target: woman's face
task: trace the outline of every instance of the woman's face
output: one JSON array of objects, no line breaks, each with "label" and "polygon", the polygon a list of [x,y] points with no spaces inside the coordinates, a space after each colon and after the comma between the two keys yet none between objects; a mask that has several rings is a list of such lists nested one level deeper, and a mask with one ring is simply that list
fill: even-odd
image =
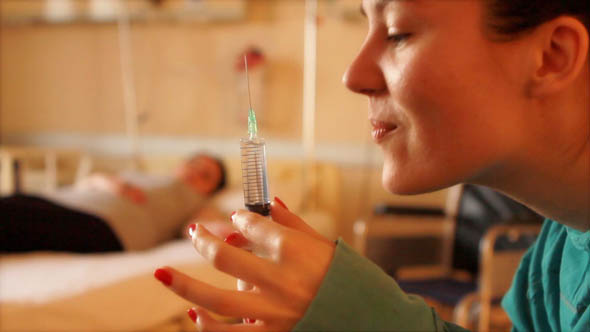
[{"label": "woman's face", "polygon": [[479,182],[492,180],[496,171],[505,166],[507,161],[517,154],[526,137],[527,118],[525,113],[523,73],[528,69],[518,58],[527,52],[527,44],[519,41],[500,43],[489,41],[484,35],[482,18],[484,9],[481,1],[399,0],[386,1],[364,0],[361,7],[367,17],[369,26],[368,33],[360,51],[344,75],[344,83],[352,91],[367,95],[369,100],[369,119],[373,125],[373,137],[384,153],[383,185],[392,192],[402,194],[420,193],[435,190],[461,182]]}]

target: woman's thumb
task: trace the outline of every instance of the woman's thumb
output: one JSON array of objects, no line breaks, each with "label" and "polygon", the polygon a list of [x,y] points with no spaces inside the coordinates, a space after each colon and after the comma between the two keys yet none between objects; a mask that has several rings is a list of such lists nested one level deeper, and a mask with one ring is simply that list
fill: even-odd
[{"label": "woman's thumb", "polygon": [[280,224],[289,228],[298,230],[303,232],[313,237],[323,241],[330,241],[320,234],[307,224],[300,218],[296,215],[290,212],[284,203],[276,196],[271,203],[271,216],[274,221]]}]

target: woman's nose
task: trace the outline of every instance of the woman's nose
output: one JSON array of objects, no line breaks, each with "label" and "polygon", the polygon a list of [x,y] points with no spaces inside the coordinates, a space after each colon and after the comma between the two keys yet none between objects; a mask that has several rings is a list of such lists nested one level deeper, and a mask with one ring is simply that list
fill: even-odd
[{"label": "woman's nose", "polygon": [[370,41],[366,41],[359,53],[347,69],[342,78],[344,84],[347,88],[356,93],[368,95],[374,95],[382,92],[386,90],[386,83],[381,69],[378,63],[378,56],[370,46]]}]

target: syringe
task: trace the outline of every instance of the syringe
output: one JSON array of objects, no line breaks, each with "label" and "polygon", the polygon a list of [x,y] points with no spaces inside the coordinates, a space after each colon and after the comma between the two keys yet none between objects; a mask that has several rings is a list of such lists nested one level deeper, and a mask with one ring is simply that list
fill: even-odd
[{"label": "syringe", "polygon": [[266,216],[270,214],[270,201],[268,198],[268,184],[266,168],[265,143],[264,139],[257,136],[257,123],[255,113],[252,107],[251,102],[247,60],[246,56],[244,56],[249,101],[248,122],[248,138],[241,138],[240,143],[241,155],[242,179],[244,195],[244,203],[246,208],[250,211]]}]

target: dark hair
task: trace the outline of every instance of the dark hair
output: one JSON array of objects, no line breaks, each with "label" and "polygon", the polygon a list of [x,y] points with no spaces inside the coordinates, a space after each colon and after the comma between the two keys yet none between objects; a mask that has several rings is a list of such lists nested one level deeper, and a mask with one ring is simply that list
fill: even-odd
[{"label": "dark hair", "polygon": [[525,33],[546,22],[563,15],[569,15],[579,19],[590,33],[590,0],[483,0],[487,7],[486,22],[487,28],[496,35],[503,38],[514,38],[520,34]]}]

